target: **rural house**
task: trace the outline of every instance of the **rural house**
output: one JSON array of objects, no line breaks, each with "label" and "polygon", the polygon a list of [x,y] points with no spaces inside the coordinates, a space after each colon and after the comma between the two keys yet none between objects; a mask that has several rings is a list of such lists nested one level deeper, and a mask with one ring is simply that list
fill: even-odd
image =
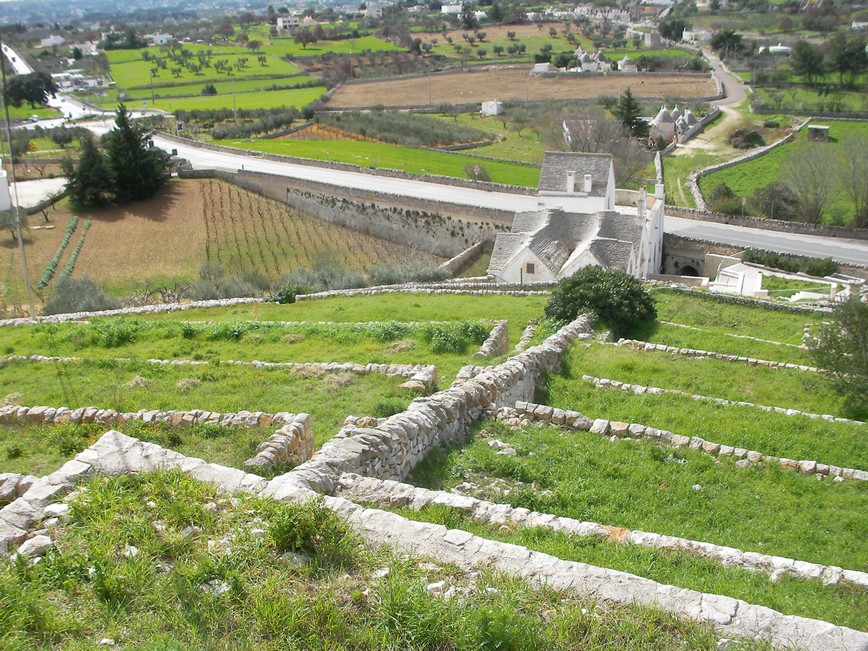
[{"label": "rural house", "polygon": [[571,275],[584,266],[595,265],[621,270],[637,277],[645,277],[659,271],[662,260],[664,197],[662,183],[658,183],[654,197],[647,196],[646,191],[618,193],[632,205],[617,205],[611,154],[546,152],[542,166],[538,193],[539,207],[533,211],[516,213],[511,232],[497,234],[488,270],[497,282],[516,283],[554,282]]}]

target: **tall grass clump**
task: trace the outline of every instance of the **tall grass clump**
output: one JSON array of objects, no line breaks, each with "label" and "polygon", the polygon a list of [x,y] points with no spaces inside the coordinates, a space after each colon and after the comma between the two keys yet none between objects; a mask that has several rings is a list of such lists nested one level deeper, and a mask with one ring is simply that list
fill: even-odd
[{"label": "tall grass clump", "polygon": [[91,279],[87,277],[76,279],[66,276],[55,284],[53,296],[45,305],[43,311],[45,315],[80,312],[86,312],[117,309],[121,306],[118,301],[107,296],[99,286]]}]

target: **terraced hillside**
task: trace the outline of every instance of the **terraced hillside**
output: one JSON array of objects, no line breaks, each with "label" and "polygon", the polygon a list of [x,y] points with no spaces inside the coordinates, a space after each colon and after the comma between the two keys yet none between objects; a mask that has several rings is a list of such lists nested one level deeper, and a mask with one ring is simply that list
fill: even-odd
[{"label": "terraced hillside", "polygon": [[[285,306],[258,302],[0,328],[0,348],[6,353],[0,391],[13,406],[0,410],[0,472],[0,495],[17,500],[0,510],[0,548],[46,558],[33,571],[0,560],[0,597],[24,586],[42,617],[32,627],[18,605],[0,620],[0,636],[37,649],[43,639],[73,645],[106,636],[131,649],[146,639],[231,649],[242,627],[254,631],[260,649],[290,642],[304,647],[346,635],[351,648],[483,648],[496,642],[514,648],[715,648],[720,637],[746,639],[738,648],[860,648],[868,641],[865,424],[849,418],[801,348],[803,330],[824,316],[721,303],[714,298],[675,290],[655,289],[659,320],[635,341],[604,343],[585,320],[560,330],[538,319],[548,298],[542,292],[466,293],[446,284],[418,292],[312,299]],[[102,503],[127,520],[132,526],[96,531],[94,506]],[[290,504],[318,494],[326,510],[312,515]],[[110,480],[83,477],[167,469],[172,473]],[[59,618],[56,603],[94,616]],[[169,511],[165,496],[181,496],[187,512]],[[165,618],[154,619],[151,593],[165,602]],[[297,609],[303,594],[317,594],[315,605]],[[235,501],[188,476],[239,495]],[[389,549],[429,560],[397,560]],[[245,550],[241,556],[221,554],[221,545]],[[89,481],[86,491],[63,497],[81,481]],[[76,554],[87,548],[101,550],[88,560]],[[547,586],[541,593],[523,586],[523,581]],[[72,570],[91,563],[97,575]]]}]

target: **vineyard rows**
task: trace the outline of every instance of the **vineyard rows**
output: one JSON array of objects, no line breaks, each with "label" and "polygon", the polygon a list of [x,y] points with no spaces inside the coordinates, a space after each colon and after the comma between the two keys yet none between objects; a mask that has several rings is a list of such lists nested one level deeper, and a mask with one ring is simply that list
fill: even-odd
[{"label": "vineyard rows", "polygon": [[64,237],[53,258],[50,260],[37,283],[39,289],[46,288],[54,276],[58,264],[77,226],[79,220],[79,216],[73,216],[67,225]]},{"label": "vineyard rows", "polygon": [[58,277],[58,282],[63,279],[71,275],[74,269],[78,257],[85,240],[86,235],[92,223],[91,220],[84,220],[82,227],[82,232],[76,245],[64,269]]},{"label": "vineyard rows", "polygon": [[219,264],[229,273],[237,275],[259,275],[273,278],[302,269],[312,269],[325,260],[336,260],[346,269],[363,271],[382,264],[401,266],[410,261],[415,265],[437,264],[441,261],[432,255],[295,213],[286,205],[251,193],[232,185],[211,179],[200,186],[203,200],[203,217],[206,235],[206,258],[209,263]]}]

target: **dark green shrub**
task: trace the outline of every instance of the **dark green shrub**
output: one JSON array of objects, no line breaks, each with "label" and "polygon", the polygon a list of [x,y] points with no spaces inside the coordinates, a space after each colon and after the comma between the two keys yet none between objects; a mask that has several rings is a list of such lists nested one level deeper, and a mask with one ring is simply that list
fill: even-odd
[{"label": "dark green shrub", "polygon": [[644,322],[653,320],[657,316],[653,298],[643,287],[639,280],[621,271],[604,269],[598,266],[589,266],[581,269],[573,275],[560,281],[545,309],[545,316],[564,322],[570,322],[583,313],[589,314],[599,322],[609,328],[616,337],[628,335],[635,327]]},{"label": "dark green shrub", "polygon": [[295,302],[298,295],[308,293],[308,290],[304,287],[296,285],[283,284],[274,292],[270,295],[269,300],[280,304],[291,304]]},{"label": "dark green shrub", "polygon": [[87,312],[116,309],[120,307],[119,302],[107,296],[97,284],[90,278],[73,279],[68,276],[56,282],[53,296],[45,305],[43,313],[47,315],[76,312]]},{"label": "dark green shrub", "polygon": [[765,145],[764,139],[758,131],[741,128],[737,128],[731,133],[728,139],[729,144],[734,148],[743,149],[748,149]]}]

